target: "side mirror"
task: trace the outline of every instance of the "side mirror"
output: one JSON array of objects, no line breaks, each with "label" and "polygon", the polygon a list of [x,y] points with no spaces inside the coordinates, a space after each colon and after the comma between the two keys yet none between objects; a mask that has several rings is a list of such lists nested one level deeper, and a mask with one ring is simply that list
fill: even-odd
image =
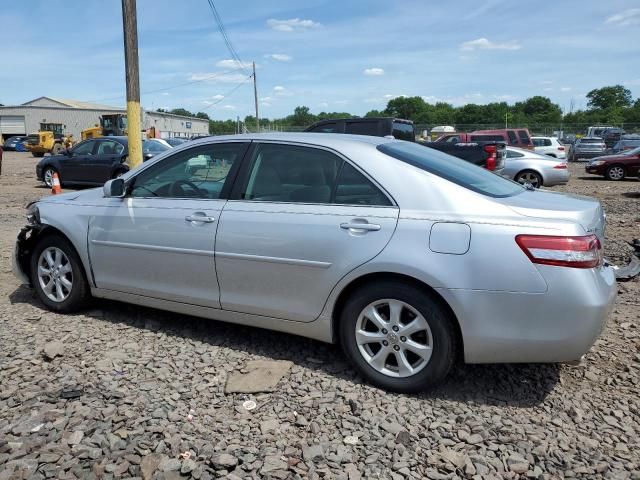
[{"label": "side mirror", "polygon": [[109,180],[105,183],[103,187],[103,191],[104,197],[109,198],[123,198],[126,192],[125,187],[125,181],[121,178],[117,178]]}]

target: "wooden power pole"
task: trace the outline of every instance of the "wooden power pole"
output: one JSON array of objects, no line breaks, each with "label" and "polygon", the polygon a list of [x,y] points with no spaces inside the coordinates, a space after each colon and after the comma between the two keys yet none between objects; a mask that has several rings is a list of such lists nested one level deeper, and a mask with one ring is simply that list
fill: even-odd
[{"label": "wooden power pole", "polygon": [[128,139],[129,161],[130,167],[134,168],[142,164],[142,143],[141,128],[142,130],[140,99],[138,51],[137,28],[136,0],[122,0],[122,8],[124,40],[127,102],[127,119]]},{"label": "wooden power pole", "polygon": [[257,86],[256,73],[255,66],[255,62],[253,62],[253,72],[254,94],[255,105],[256,123],[256,133],[259,133],[260,127],[259,116],[258,103]]}]

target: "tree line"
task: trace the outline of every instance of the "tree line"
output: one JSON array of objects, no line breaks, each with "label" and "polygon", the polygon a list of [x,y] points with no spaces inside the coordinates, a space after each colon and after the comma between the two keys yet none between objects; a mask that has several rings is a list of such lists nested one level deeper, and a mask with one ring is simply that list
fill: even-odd
[{"label": "tree line", "polygon": [[[514,126],[534,128],[538,125],[551,125],[636,124],[640,124],[640,97],[634,100],[630,90],[621,85],[614,85],[591,90],[587,95],[587,109],[563,113],[561,107],[547,97],[537,95],[516,103],[496,102],[481,105],[472,103],[457,107],[445,102],[428,103],[421,96],[397,97],[389,100],[384,110],[372,110],[366,113],[367,117],[389,116],[412,120],[416,124],[435,126],[442,125],[472,126],[486,124],[503,125],[507,123]],[[260,119],[260,126],[266,128],[275,126],[285,129],[293,127],[304,127],[321,120],[331,118],[350,118],[355,116],[347,112],[322,112],[315,114],[306,106],[297,106],[291,115],[282,118],[272,119],[264,118]],[[232,133],[236,128],[236,120],[213,120],[204,112],[192,113],[182,107],[167,111],[170,113],[201,118],[209,120],[209,130],[211,134]],[[244,121],[250,130],[255,126],[255,117],[247,116]],[[158,112],[168,112],[159,108]]]}]

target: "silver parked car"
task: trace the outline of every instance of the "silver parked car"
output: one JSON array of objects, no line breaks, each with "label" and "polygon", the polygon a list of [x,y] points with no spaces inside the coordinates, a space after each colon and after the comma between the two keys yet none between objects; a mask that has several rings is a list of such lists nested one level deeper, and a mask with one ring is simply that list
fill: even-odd
[{"label": "silver parked car", "polygon": [[[531,190],[459,159],[413,143],[378,137],[299,133],[211,137],[186,144],[161,154],[101,188],[48,197],[28,207],[28,223],[19,236],[13,263],[17,276],[33,285],[41,301],[54,312],[69,312],[81,308],[91,295],[203,317],[293,333],[327,342],[339,342],[356,369],[372,383],[390,390],[409,392],[427,388],[445,377],[458,357],[469,363],[574,361],[587,351],[600,333],[617,292],[612,268],[603,265],[604,209],[592,198]],[[201,169],[194,169],[192,159],[206,157]]]},{"label": "silver parked car", "polygon": [[505,166],[501,174],[506,177],[516,181],[522,184],[529,183],[535,188],[564,184],[568,182],[570,177],[570,173],[565,160],[552,157],[546,154],[541,154],[533,152],[529,150],[508,146],[506,156]]},{"label": "silver parked car", "polygon": [[571,147],[568,156],[569,161],[579,161],[582,159],[590,159],[595,157],[604,155],[606,152],[606,145],[603,139],[599,137],[584,137],[576,140],[574,144]]}]

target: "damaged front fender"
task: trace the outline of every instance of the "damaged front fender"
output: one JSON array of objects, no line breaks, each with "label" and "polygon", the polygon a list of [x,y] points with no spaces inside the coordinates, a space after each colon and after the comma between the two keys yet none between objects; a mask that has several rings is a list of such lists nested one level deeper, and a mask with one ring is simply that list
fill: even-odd
[{"label": "damaged front fender", "polygon": [[24,226],[18,235],[12,258],[12,269],[15,276],[24,284],[31,285],[30,272],[30,262],[31,254],[35,245],[36,239],[42,230],[43,226],[39,224]]}]

